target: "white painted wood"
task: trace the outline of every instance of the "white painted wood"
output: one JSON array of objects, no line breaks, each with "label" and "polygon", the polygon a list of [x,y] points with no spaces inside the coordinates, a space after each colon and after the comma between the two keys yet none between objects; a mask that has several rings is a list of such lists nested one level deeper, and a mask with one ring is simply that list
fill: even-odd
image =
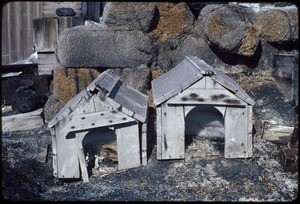
[{"label": "white painted wood", "polygon": [[281,126],[277,125],[277,126],[268,126],[264,128],[263,139],[270,141],[278,141],[281,139],[279,138],[287,137],[291,137],[292,133],[293,135],[294,127],[290,126]]},{"label": "white painted wood", "polygon": [[141,150],[142,164],[144,167],[147,163],[147,122],[142,124],[141,143],[141,147],[142,145]]},{"label": "white painted wood", "polygon": [[223,87],[216,82],[217,81],[212,80],[210,76],[203,77],[205,78],[205,88],[208,89],[224,89],[224,87]]},{"label": "white painted wood", "polygon": [[[53,170],[53,174],[56,178],[58,175],[58,168],[57,164],[58,166],[57,155],[57,150],[56,135],[51,134],[53,135],[51,137],[52,141],[52,145],[51,143],[52,149],[52,155],[53,163],[52,161]],[[50,128],[53,129],[55,128]]]},{"label": "white painted wood", "polygon": [[248,146],[248,142],[247,137],[248,139],[247,124],[248,118],[247,109],[245,108],[227,107],[225,118],[225,148],[224,152],[225,158],[244,158],[249,157],[249,153],[247,148]]},{"label": "white painted wood", "polygon": [[207,77],[204,77],[202,78],[188,88],[191,90],[194,89],[198,90],[199,89],[205,89],[205,78]]},{"label": "white painted wood", "polygon": [[110,126],[118,124],[126,123],[130,122],[135,121],[134,119],[128,116],[123,113],[119,112],[112,110],[114,111],[94,112],[80,115],[74,116],[72,120],[64,127],[63,131],[66,132],[72,132],[81,130],[85,130],[93,128],[100,127]]},{"label": "white painted wood", "polygon": [[24,131],[33,130],[41,127],[44,125],[43,120],[41,115],[42,111],[42,109],[39,109],[34,111],[26,113],[18,114],[7,116],[2,117],[2,132],[22,131]]},{"label": "white painted wood", "polygon": [[163,103],[162,108],[162,144],[161,142],[162,148],[162,159],[182,159],[184,158],[185,138],[185,133],[184,120],[184,116],[183,107],[181,106],[169,106]]},{"label": "white painted wood", "polygon": [[158,107],[156,107],[156,126],[157,142],[157,158],[158,160],[162,159],[162,126],[161,128],[162,122],[162,113],[161,109],[162,110],[160,106]]},{"label": "white painted wood", "polygon": [[58,62],[56,56],[54,52],[38,52],[38,71],[39,75],[52,75],[52,72],[54,69],[58,64]]},{"label": "white painted wood", "polygon": [[[78,156],[81,172],[81,176],[83,180],[83,182],[88,182],[89,180],[87,168],[85,159],[84,150],[82,142],[85,136],[88,132],[89,131],[85,131],[83,132],[77,132],[75,133],[77,141],[77,150]],[[76,148],[75,146],[74,148]]]},{"label": "white painted wood", "polygon": [[[189,112],[191,110],[197,106],[194,105],[184,105],[184,112],[185,118],[186,116]],[[224,117],[226,111],[226,107],[225,106],[221,106],[216,105],[212,106],[217,109],[223,116]],[[208,106],[204,104],[203,106]]]},{"label": "white painted wood", "polygon": [[57,154],[57,172],[58,178],[80,178],[79,163],[77,145],[78,147],[77,141],[75,135],[75,133],[71,133],[61,132],[56,134]]},{"label": "white painted wood", "polygon": [[200,104],[217,105],[238,106],[244,106],[247,104],[227,90],[223,89],[223,90],[216,89],[216,90],[212,89],[212,90],[207,89],[199,91],[191,90],[188,89],[173,97],[169,100],[168,100],[167,104],[185,104],[183,105],[190,104]]},{"label": "white painted wood", "polygon": [[133,123],[124,124],[116,126],[117,141],[118,155],[118,168],[119,170],[137,167],[141,165],[140,147],[139,138],[139,131],[137,122],[131,122]]},{"label": "white painted wood", "polygon": [[252,111],[253,107],[254,106],[249,105],[247,106],[248,114],[248,134],[252,134],[253,125],[252,124],[252,117],[253,109]]}]

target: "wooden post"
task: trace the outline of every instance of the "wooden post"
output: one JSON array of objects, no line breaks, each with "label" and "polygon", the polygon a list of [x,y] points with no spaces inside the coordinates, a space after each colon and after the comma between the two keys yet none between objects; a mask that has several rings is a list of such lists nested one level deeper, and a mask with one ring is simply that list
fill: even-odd
[{"label": "wooden post", "polygon": [[84,150],[82,143],[82,141],[85,136],[88,132],[89,131],[86,131],[82,132],[77,132],[76,135],[77,143],[78,147],[77,152],[78,150],[78,156],[81,172],[81,177],[82,175],[83,182],[88,182],[89,180],[87,168],[85,159]]}]

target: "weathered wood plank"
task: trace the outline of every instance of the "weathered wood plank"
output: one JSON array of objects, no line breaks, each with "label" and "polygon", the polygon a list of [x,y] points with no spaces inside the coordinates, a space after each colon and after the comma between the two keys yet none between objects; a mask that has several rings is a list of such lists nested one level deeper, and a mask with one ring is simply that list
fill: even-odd
[{"label": "weathered wood plank", "polygon": [[184,116],[183,107],[179,106],[169,106],[163,103],[162,122],[162,159],[183,159],[184,157],[185,145],[185,137]]},{"label": "weathered wood plank", "polygon": [[167,103],[170,104],[199,104],[218,105],[239,106],[244,106],[247,104],[246,103],[227,90],[223,89],[223,90],[216,89],[216,90],[212,89],[197,91],[188,89],[177,95],[171,98]]},{"label": "weathered wood plank", "polygon": [[7,116],[2,117],[2,132],[20,131],[24,131],[31,130],[42,127],[44,125],[42,115],[41,117],[42,109],[39,109],[34,111],[26,113]]},{"label": "weathered wood plank", "polygon": [[147,163],[147,122],[146,122],[142,124],[141,139],[141,150],[142,164],[144,167]]},{"label": "weathered wood plank", "polygon": [[116,126],[117,143],[118,153],[118,168],[119,170],[137,167],[141,165],[140,147],[139,138],[139,133],[138,126],[137,122],[134,122],[130,123]]},{"label": "weathered wood plank", "polygon": [[58,62],[56,56],[54,52],[38,52],[38,71],[39,75],[52,75],[52,72],[54,69],[58,64]]},{"label": "weathered wood plank", "polygon": [[274,142],[283,144],[287,144],[292,136],[294,129],[294,127],[290,126],[267,126],[264,128],[263,135],[263,139]]},{"label": "weathered wood plank", "polygon": [[57,163],[57,177],[62,179],[67,178],[80,178],[79,161],[78,159],[77,142],[75,135],[75,133],[59,132],[60,133],[56,133],[56,147],[57,153],[56,151]]},{"label": "weathered wood plank", "polygon": [[248,117],[246,108],[237,108],[227,107],[226,111],[225,120],[225,148],[224,152],[225,158],[246,158],[250,156],[251,155],[248,149],[248,142],[247,137],[248,139],[247,126],[247,117]]},{"label": "weathered wood plank", "polygon": [[162,159],[162,126],[161,128],[162,121],[162,117],[161,113],[162,114],[161,108],[160,106],[156,108],[156,126],[157,142],[157,158],[158,160]]},{"label": "weathered wood plank", "polygon": [[47,159],[48,150],[49,144],[42,144],[44,145],[39,144],[37,148],[36,159],[38,162],[45,163]]},{"label": "weathered wood plank", "polygon": [[[88,182],[89,180],[87,168],[85,159],[84,150],[82,142],[85,136],[88,132],[89,131],[85,131],[83,132],[77,132],[75,133],[77,141],[77,146],[78,156],[81,172],[81,176],[83,180],[83,182]],[[74,148],[76,148],[75,146]]]},{"label": "weathered wood plank", "polygon": [[114,111],[95,112],[78,115],[74,116],[70,122],[64,127],[63,131],[68,132],[72,132],[76,131],[89,129],[99,127],[111,126],[113,125],[131,122],[135,120],[120,112],[113,110]]}]

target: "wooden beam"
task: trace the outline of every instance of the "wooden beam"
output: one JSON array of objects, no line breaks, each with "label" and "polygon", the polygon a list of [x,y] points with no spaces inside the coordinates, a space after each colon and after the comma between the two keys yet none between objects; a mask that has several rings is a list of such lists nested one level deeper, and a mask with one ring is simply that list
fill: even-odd
[{"label": "wooden beam", "polygon": [[44,125],[43,119],[41,115],[42,111],[42,109],[39,109],[32,112],[25,113],[23,114],[18,114],[2,117],[2,131],[4,132],[19,131],[23,131],[32,130],[38,128],[39,128]]},{"label": "wooden beam", "polygon": [[135,120],[128,116],[120,112],[113,110],[114,111],[109,111],[90,113],[75,116],[64,128],[62,131],[65,132],[69,132],[80,131],[94,128],[99,127],[110,126],[118,124],[126,123],[130,122],[135,121]]},{"label": "wooden beam", "polygon": [[33,63],[31,64],[13,64],[1,65],[1,71],[2,75],[4,73],[17,72],[21,72],[31,68],[35,69],[38,68],[38,64],[37,63]]}]

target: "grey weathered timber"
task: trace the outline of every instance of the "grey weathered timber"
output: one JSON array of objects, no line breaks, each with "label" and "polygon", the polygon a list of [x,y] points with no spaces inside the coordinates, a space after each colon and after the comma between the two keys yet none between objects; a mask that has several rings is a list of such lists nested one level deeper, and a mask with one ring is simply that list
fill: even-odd
[{"label": "grey weathered timber", "polygon": [[139,138],[139,131],[137,122],[135,121],[136,122],[128,123],[125,125],[120,125],[116,126],[117,143],[118,155],[118,168],[119,170],[137,167],[141,165],[140,147]]},{"label": "grey weathered timber", "polygon": [[31,111],[33,112],[24,113],[7,116],[2,117],[2,132],[22,131],[31,130],[39,128],[43,126],[44,125],[42,115],[41,117],[42,109],[37,109],[39,110]]},{"label": "grey weathered timber", "polygon": [[53,71],[55,67],[58,63],[56,56],[54,52],[38,52],[38,71],[39,75],[52,75],[52,71]]},{"label": "grey weathered timber", "polygon": [[168,72],[152,81],[153,100],[157,110],[157,122],[156,126],[157,134],[157,159],[184,159],[185,135],[197,136],[201,136],[209,138],[224,138],[225,142],[224,148],[225,158],[246,158],[252,156],[252,111],[254,103],[253,99],[233,80],[221,72],[210,66],[203,61],[196,57],[185,57],[185,59]]},{"label": "grey weathered timber", "polygon": [[[84,182],[88,181],[87,167],[85,160],[85,155],[89,151],[92,147],[86,143],[87,139],[94,141],[93,145],[100,146],[96,148],[101,150],[103,143],[100,141],[110,135],[113,136],[108,132],[102,131],[103,128],[108,128],[115,132],[118,152],[118,168],[123,169],[132,168],[147,164],[147,148],[146,143],[147,139],[146,135],[147,131],[146,123],[147,117],[147,97],[143,94],[123,83],[118,75],[112,70],[106,70],[100,75],[82,91],[70,100],[48,124],[48,126],[51,130],[53,147],[53,161],[54,175],[59,178],[63,179],[72,178],[82,178]],[[88,134],[94,131],[101,131],[97,134]],[[100,154],[100,152],[91,152],[94,154]]]}]

